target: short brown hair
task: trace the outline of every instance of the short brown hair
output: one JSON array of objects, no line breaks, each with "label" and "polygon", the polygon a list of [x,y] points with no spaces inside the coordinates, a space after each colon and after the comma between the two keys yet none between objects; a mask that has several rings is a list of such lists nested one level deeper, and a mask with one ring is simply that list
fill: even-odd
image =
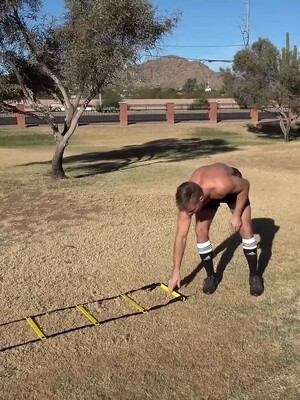
[{"label": "short brown hair", "polygon": [[203,193],[203,192],[200,186],[193,182],[190,181],[182,183],[177,189],[176,194],[176,202],[177,206],[180,211],[186,210],[189,203],[196,204]]}]

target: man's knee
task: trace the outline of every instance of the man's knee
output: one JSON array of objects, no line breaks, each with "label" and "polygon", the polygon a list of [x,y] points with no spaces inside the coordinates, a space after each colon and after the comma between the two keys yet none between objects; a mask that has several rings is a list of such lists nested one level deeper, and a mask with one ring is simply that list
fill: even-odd
[{"label": "man's knee", "polygon": [[198,226],[196,230],[196,234],[197,240],[198,243],[202,243],[208,240],[209,234],[209,227],[205,226]]},{"label": "man's knee", "polygon": [[244,222],[239,231],[241,237],[247,239],[253,237],[253,231],[251,222]]}]

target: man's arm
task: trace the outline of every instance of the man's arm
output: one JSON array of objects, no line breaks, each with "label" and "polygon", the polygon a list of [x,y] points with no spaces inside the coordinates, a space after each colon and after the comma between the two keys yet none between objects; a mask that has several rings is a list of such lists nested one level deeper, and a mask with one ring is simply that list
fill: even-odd
[{"label": "man's arm", "polygon": [[249,181],[243,178],[233,176],[232,178],[231,176],[233,183],[233,189],[232,193],[237,193],[237,197],[236,206],[234,211],[234,215],[238,216],[236,217],[241,217],[242,214],[249,195],[250,183]]},{"label": "man's arm", "polygon": [[177,224],[177,228],[174,245],[173,254],[173,272],[172,276],[169,281],[169,291],[172,292],[176,286],[180,288],[180,282],[181,278],[180,273],[181,264],[185,250],[187,237],[189,230],[191,222],[191,217],[184,211],[180,211],[178,214]]},{"label": "man's arm", "polygon": [[250,185],[249,181],[243,178],[235,176],[229,176],[221,181],[217,186],[215,193],[220,197],[218,198],[223,198],[227,195],[232,194],[237,194],[236,206],[234,212],[237,217],[241,217],[243,211],[249,195],[249,191]]},{"label": "man's arm", "polygon": [[249,195],[249,191],[250,185],[249,181],[243,178],[235,176],[228,176],[226,180],[222,180],[222,184],[218,185],[216,193],[220,196],[220,198],[224,197],[229,194],[233,194],[233,193],[237,194],[235,209],[233,210],[233,214],[231,223],[236,232],[241,228],[242,224],[241,217],[247,201]]}]

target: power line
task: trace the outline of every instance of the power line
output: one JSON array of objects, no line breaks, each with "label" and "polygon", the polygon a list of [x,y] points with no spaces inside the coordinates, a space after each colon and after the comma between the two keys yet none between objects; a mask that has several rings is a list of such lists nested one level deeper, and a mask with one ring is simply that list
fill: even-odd
[{"label": "power line", "polygon": [[231,63],[233,62],[233,60],[223,59],[189,59],[187,60],[194,61],[207,62],[209,63],[214,62]]},{"label": "power line", "polygon": [[245,45],[241,44],[235,44],[233,45],[162,45],[162,47],[177,48],[175,47],[182,48],[217,48],[234,47],[242,47]]},{"label": "power line", "polygon": [[[212,62],[228,63],[232,63],[233,61],[234,60],[224,59],[220,59],[202,58],[196,58],[182,57],[182,59],[183,58],[189,61],[195,61],[204,63],[205,62],[211,63]],[[144,55],[145,58],[149,58],[147,59],[150,60],[156,58],[181,58],[180,56],[175,56],[170,55],[166,56],[152,56]]]}]

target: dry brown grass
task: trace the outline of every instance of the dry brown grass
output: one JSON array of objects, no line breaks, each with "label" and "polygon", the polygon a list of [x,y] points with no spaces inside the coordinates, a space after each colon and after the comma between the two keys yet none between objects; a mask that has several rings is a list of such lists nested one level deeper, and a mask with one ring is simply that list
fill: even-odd
[{"label": "dry brown grass", "polygon": [[[244,147],[237,151],[168,163],[166,158],[138,160],[114,172],[99,174],[99,167],[89,168],[90,162],[77,160],[66,166],[71,179],[63,182],[51,182],[47,175],[49,164],[19,165],[48,161],[53,149],[1,149],[0,176],[3,189],[1,196],[0,335],[0,362],[0,399],[114,399],[193,399],[268,400],[281,399],[298,400],[300,396],[300,325],[299,304],[300,212],[298,201],[300,183],[299,166],[299,143],[279,143],[264,146]],[[197,270],[198,261],[193,230],[190,235],[182,269],[186,283],[181,291],[189,297],[185,303],[176,302],[144,314],[129,316],[94,327],[79,328],[88,323],[73,306],[82,302],[101,321],[135,312],[120,298],[97,301],[156,282],[167,281],[171,271],[176,212],[174,202],[174,192],[178,184],[189,177],[193,169],[203,164],[221,160],[239,167],[252,183],[251,196],[256,236],[264,254],[268,255],[272,241],[272,255],[265,272],[266,293],[258,299],[249,295],[246,264],[240,246],[234,248],[229,225],[230,214],[226,208],[221,207],[212,228],[211,238],[215,247],[225,242],[231,244],[233,255],[225,271],[223,280],[214,296],[206,296],[200,291],[205,272]],[[195,127],[191,124],[172,127],[159,125],[122,128],[86,128],[68,149],[67,156],[113,149],[163,138],[188,138]],[[151,291],[139,291],[131,295],[147,307],[166,303],[170,298],[158,288]],[[24,316],[45,313],[36,319],[50,339],[26,344],[36,338],[25,322]],[[245,134],[245,129],[234,124],[223,128]],[[216,256],[216,265],[222,261],[221,252]],[[102,159],[92,158],[92,164],[98,164]],[[79,174],[88,176],[76,180]]]}]

